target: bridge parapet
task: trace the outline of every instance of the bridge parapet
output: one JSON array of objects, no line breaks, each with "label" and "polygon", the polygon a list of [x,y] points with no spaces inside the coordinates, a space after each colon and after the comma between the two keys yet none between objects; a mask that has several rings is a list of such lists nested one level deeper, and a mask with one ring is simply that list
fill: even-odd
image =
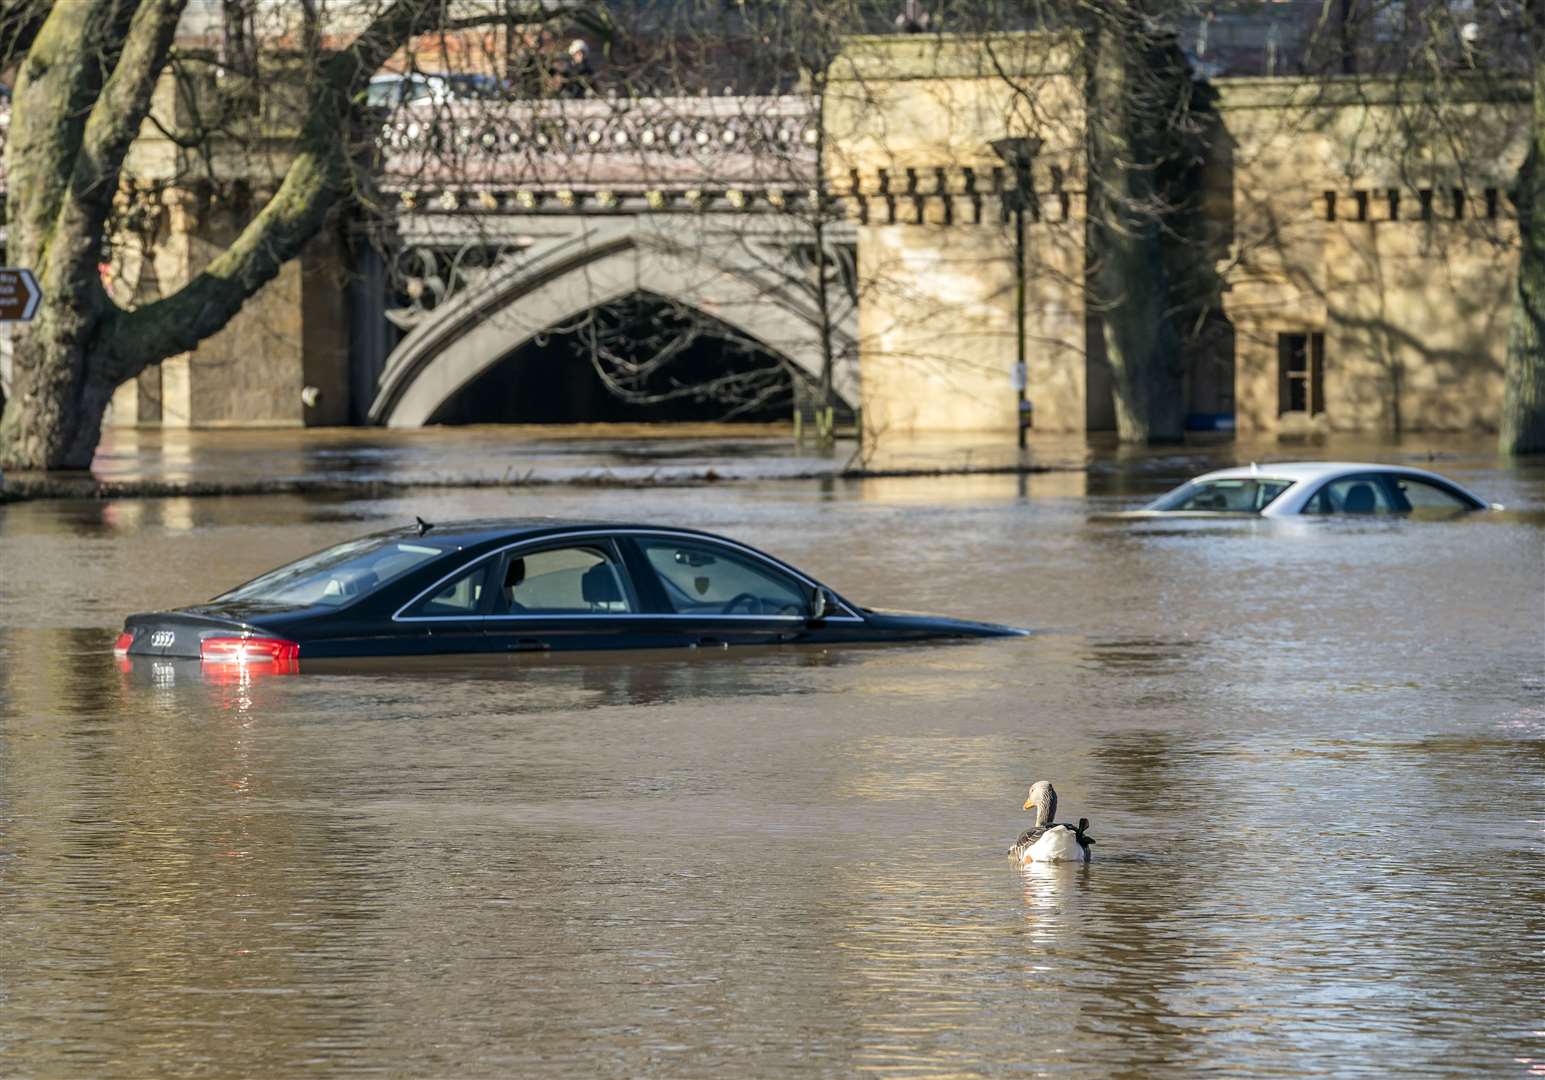
[{"label": "bridge parapet", "polygon": [[[663,191],[672,193],[737,187],[764,190],[802,189],[813,184],[820,135],[815,110],[809,98],[789,95],[764,97],[667,97],[644,99],[561,99],[534,101],[476,101],[409,105],[398,110],[381,126],[381,183],[394,192],[430,189],[474,194],[492,189],[527,190],[537,193],[616,191],[619,195]],[[0,193],[6,178],[3,155],[10,119],[9,109],[0,109]]]},{"label": "bridge parapet", "polygon": [[760,200],[776,211],[791,193],[814,187],[820,131],[812,101],[801,96],[725,97],[427,103],[399,109],[382,128],[382,184],[412,208],[422,200],[440,200],[443,209],[474,208],[495,209],[508,198],[511,209],[573,211],[580,201],[590,209],[611,210],[625,201],[641,203],[650,210],[701,209],[703,200],[726,196],[731,206]]},{"label": "bridge parapet", "polygon": [[[808,97],[787,95],[756,97],[686,97],[425,103],[399,108],[380,130],[380,183],[406,211],[432,214],[462,212],[593,214],[719,209],[784,211],[815,188],[820,134],[816,109]],[[1001,195],[1013,184],[1001,168],[977,170],[951,163],[941,166],[856,170],[828,176],[826,191],[862,223],[982,223],[1002,218]],[[1034,186],[1048,221],[1081,216],[1083,192],[1066,186],[1058,171],[1039,165]],[[4,148],[11,113],[0,108],[0,199],[6,187]]]}]

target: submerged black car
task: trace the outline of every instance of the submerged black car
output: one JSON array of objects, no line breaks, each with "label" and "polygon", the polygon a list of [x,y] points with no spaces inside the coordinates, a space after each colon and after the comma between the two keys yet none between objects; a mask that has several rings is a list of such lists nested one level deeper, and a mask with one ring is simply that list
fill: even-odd
[{"label": "submerged black car", "polygon": [[624,524],[507,520],[411,526],[348,541],[264,574],[200,606],[130,616],[114,649],[119,655],[294,666],[299,660],[535,651],[864,642],[1017,635],[1023,631],[993,624],[862,609],[797,570],[744,544],[695,530]]}]

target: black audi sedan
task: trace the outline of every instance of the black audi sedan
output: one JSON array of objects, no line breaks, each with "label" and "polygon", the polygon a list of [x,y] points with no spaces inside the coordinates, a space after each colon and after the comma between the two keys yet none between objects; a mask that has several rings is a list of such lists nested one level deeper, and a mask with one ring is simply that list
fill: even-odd
[{"label": "black audi sedan", "polygon": [[291,671],[301,660],[539,651],[901,641],[1018,635],[1024,632],[1004,626],[933,616],[885,612],[859,607],[794,568],[745,544],[695,530],[641,525],[543,520],[502,520],[433,525],[423,522],[345,542],[261,575],[200,606],[129,616],[114,648],[119,657],[187,658],[210,662],[259,663]]}]

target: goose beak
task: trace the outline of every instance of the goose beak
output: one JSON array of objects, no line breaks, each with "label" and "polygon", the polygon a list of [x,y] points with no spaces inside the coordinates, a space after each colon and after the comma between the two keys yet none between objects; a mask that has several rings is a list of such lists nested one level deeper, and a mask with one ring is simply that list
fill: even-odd
[{"label": "goose beak", "polygon": [[1030,811],[1035,809],[1034,804],[1028,799],[1023,805],[1022,809],[1026,811]]}]

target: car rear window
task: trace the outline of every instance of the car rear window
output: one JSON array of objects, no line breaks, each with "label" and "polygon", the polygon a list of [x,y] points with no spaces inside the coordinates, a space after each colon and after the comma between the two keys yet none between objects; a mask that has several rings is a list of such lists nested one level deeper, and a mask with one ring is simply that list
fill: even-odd
[{"label": "car rear window", "polygon": [[1258,513],[1290,487],[1294,481],[1278,478],[1250,477],[1193,482],[1186,484],[1151,504],[1149,509],[1161,511],[1204,511],[1230,513]]},{"label": "car rear window", "polygon": [[443,553],[444,549],[421,541],[374,537],[345,542],[269,572],[215,599],[219,601],[235,601],[279,607],[340,606],[364,596]]}]

